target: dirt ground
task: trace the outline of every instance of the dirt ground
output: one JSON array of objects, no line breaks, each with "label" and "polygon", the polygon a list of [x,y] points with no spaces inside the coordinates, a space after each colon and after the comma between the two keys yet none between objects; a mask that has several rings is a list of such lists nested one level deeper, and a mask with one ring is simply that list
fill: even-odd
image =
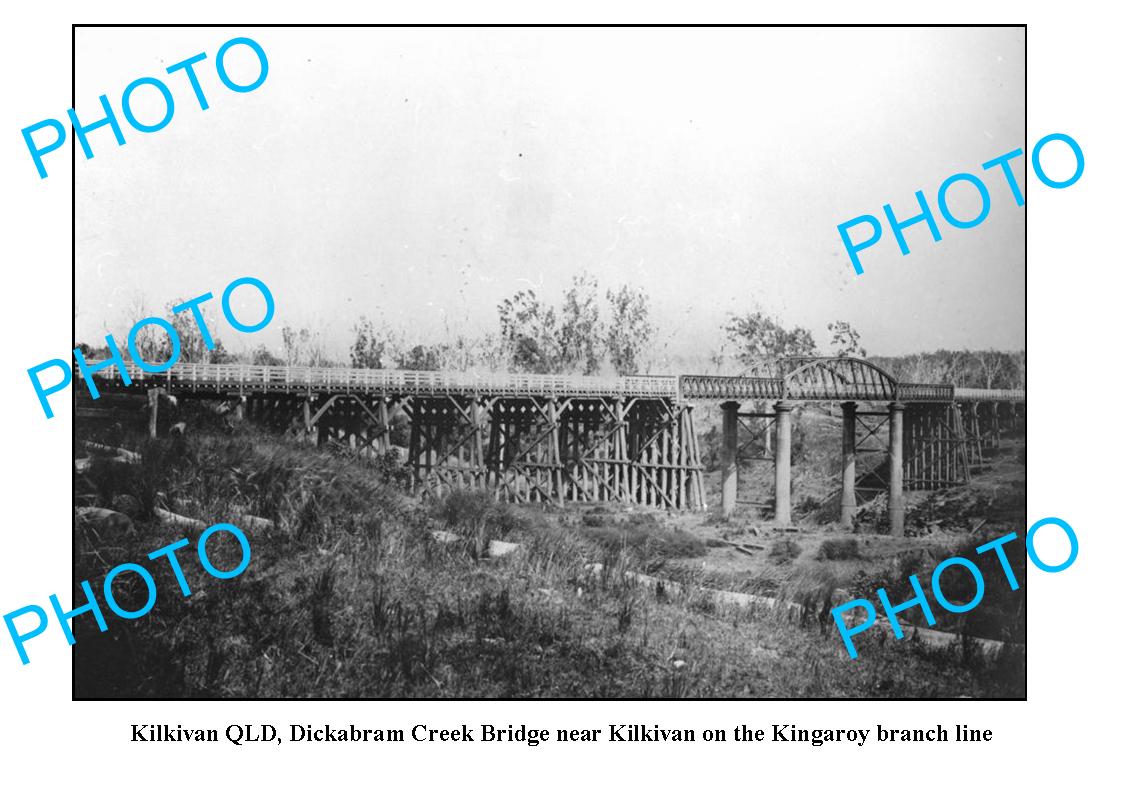
[{"label": "dirt ground", "polygon": [[[642,527],[650,523],[671,534],[698,539],[706,545],[704,555],[688,547],[687,555],[676,556],[673,549],[658,562],[658,568],[703,570],[712,581],[752,591],[774,592],[779,585],[801,580],[831,581],[844,590],[880,573],[895,573],[904,561],[917,571],[942,561],[969,538],[981,534],[992,539],[1009,532],[1023,533],[1026,526],[1026,455],[1024,438],[1003,441],[999,447],[989,452],[987,463],[973,468],[970,484],[940,491],[906,491],[906,536],[893,538],[885,533],[884,497],[860,509],[857,529],[844,529],[835,522],[817,522],[824,515],[838,517],[838,495],[832,495],[821,504],[800,494],[802,486],[820,495],[834,491],[826,478],[797,466],[793,479],[793,505],[804,508],[796,511],[793,527],[779,529],[767,518],[768,510],[746,505],[727,521],[720,516],[719,472],[707,472],[707,512],[671,514],[609,506],[589,510],[607,515],[605,524]],[[754,494],[761,503],[771,499],[770,468],[758,467],[743,480],[742,500]]]}]

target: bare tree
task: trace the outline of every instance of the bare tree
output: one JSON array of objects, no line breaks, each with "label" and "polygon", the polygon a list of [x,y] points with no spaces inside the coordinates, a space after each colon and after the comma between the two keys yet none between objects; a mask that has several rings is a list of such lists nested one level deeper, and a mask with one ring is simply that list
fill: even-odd
[{"label": "bare tree", "polygon": [[1021,350],[1011,354],[1012,388],[1017,389],[1025,390],[1027,382],[1026,357],[1026,350]]},{"label": "bare tree", "polygon": [[866,349],[861,346],[861,337],[858,331],[848,322],[840,320],[826,324],[831,337],[830,345],[835,356],[859,357],[863,358],[867,356]]},{"label": "bare tree", "polygon": [[551,372],[557,368],[559,357],[557,338],[557,321],[555,311],[543,303],[532,290],[517,292],[513,297],[506,299],[498,306],[501,339],[504,351],[512,369],[516,371],[539,373]]},{"label": "bare tree", "polygon": [[970,358],[970,353],[965,350],[960,351],[937,351],[935,356],[943,358],[943,370],[939,382],[956,384],[962,381],[961,375]]},{"label": "bare tree", "polygon": [[990,389],[994,388],[999,377],[1009,366],[1009,355],[992,349],[991,350],[975,352],[974,359],[980,368],[985,388]]},{"label": "bare tree", "polygon": [[597,301],[597,279],[586,273],[574,277],[570,288],[565,292],[559,317],[558,344],[561,368],[566,371],[580,371],[587,375],[596,373],[599,368],[602,343],[602,332]]},{"label": "bare tree", "polygon": [[360,368],[380,369],[385,367],[384,358],[389,359],[389,351],[392,347],[392,337],[387,330],[380,326],[376,326],[374,321],[363,315],[353,328],[355,338],[350,348],[351,367]]},{"label": "bare tree", "polygon": [[649,320],[648,295],[641,289],[625,285],[617,291],[608,290],[607,297],[610,306],[611,318],[605,341],[609,360],[618,375],[633,375],[639,371],[639,359],[649,346],[653,331]]},{"label": "bare tree", "polygon": [[132,319],[131,327],[141,320],[152,317],[159,317],[168,322],[174,332],[170,333],[158,324],[149,323],[137,330],[134,343],[135,351],[147,364],[159,364],[167,362],[171,359],[173,348],[173,335],[179,346],[178,361],[203,363],[227,361],[231,358],[219,339],[213,335],[216,325],[213,312],[204,304],[197,305],[196,309],[202,317],[202,325],[206,327],[211,339],[208,346],[199,323],[191,310],[174,311],[174,307],[182,305],[185,301],[181,298],[168,302],[161,315],[150,313],[142,296],[137,295],[130,306],[129,314]]},{"label": "bare tree", "polygon": [[327,352],[327,348],[324,343],[322,334],[318,331],[312,331],[305,327],[298,329],[286,326],[282,330],[283,363],[291,366],[296,365],[306,365],[314,367],[326,367],[335,364]]}]

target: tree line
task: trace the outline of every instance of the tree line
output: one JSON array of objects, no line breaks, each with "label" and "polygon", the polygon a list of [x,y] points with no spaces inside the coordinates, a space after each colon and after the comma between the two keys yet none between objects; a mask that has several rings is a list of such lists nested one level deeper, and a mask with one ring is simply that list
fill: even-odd
[{"label": "tree line", "polygon": [[[478,336],[451,334],[443,342],[425,343],[410,340],[374,317],[361,316],[351,329],[352,336],[345,360],[335,355],[320,333],[305,328],[283,327],[280,351],[262,345],[240,354],[229,352],[217,338],[214,349],[208,350],[190,313],[172,313],[181,298],[168,303],[165,314],[179,334],[182,362],[199,362],[388,369],[625,375],[653,372],[653,330],[648,293],[642,288],[627,284],[601,291],[597,278],[587,273],[575,276],[556,306],[544,300],[532,290],[521,290],[496,305],[498,331]],[[966,387],[1025,389],[1025,351],[945,350],[900,356],[868,356],[858,329],[843,319],[826,324],[828,347],[820,350],[810,329],[785,325],[777,318],[760,311],[731,315],[723,326],[724,342],[704,363],[708,371],[726,374],[750,373],[780,358],[828,355],[863,357],[906,382],[951,383]],[[147,362],[166,362],[171,350],[167,334],[149,325],[141,330],[135,345]],[[108,350],[79,345],[88,359],[108,357]],[[204,317],[211,329],[213,317]]]}]

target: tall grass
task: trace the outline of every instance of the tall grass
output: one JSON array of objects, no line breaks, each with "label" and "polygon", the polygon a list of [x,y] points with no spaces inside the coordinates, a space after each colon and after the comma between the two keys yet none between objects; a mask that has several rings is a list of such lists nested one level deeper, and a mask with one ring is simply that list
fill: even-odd
[{"label": "tall grass", "polygon": [[[788,596],[806,600],[808,616],[804,627],[758,611],[717,607],[702,588],[703,570],[678,594],[659,593],[637,584],[627,574],[702,543],[676,534],[649,517],[609,520],[595,528],[574,523],[572,515],[497,503],[481,493],[456,492],[426,504],[402,493],[396,464],[336,455],[250,430],[147,443],[121,431],[110,442],[142,453],[139,465],[95,459],[75,491],[104,507],[126,494],[131,524],[79,523],[75,539],[77,572],[97,589],[108,567],[127,561],[147,562],[147,553],[185,535],[152,516],[157,506],[211,523],[250,513],[273,521],[271,528],[250,532],[253,560],[245,573],[229,581],[215,581],[186,553],[179,558],[194,594],[184,599],[169,568],[151,565],[159,593],[155,610],[141,620],[127,621],[108,615],[109,631],[101,634],[88,616],[75,619],[75,694],[140,698],[265,696],[400,697],[634,697],[1011,695],[1022,685],[995,674],[994,664],[919,652],[903,644],[865,651],[857,664],[840,655],[841,645],[820,627],[823,578],[801,596],[786,573]],[[144,583],[123,576],[114,585],[118,600],[128,608],[144,603]],[[481,554],[492,538],[519,542],[520,552],[494,561]],[[463,543],[435,542],[434,530],[454,532]],[[215,558],[237,560],[238,550],[215,545]]]}]

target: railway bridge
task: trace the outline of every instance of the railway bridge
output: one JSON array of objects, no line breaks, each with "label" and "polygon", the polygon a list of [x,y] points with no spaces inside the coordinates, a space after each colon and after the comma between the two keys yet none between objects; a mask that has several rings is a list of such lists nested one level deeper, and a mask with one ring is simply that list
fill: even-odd
[{"label": "railway bridge", "polygon": [[[673,509],[705,510],[706,498],[694,414],[700,404],[719,404],[722,417],[721,511],[727,516],[737,509],[739,468],[743,459],[766,459],[774,469],[773,522],[784,527],[791,524],[792,411],[804,405],[823,405],[842,414],[841,522],[851,524],[863,490],[886,491],[890,533],[904,534],[904,490],[940,488],[967,482],[987,443],[1024,416],[1025,394],[1021,391],[964,389],[951,384],[907,384],[866,360],[847,357],[807,357],[760,363],[740,376],[644,376],[610,377],[182,363],[156,375],[134,365],[92,373],[86,381],[99,393],[122,393],[148,397],[150,434],[155,435],[161,395],[225,401],[257,422],[314,442],[384,452],[392,450],[391,433],[408,435],[405,460],[414,491],[435,495],[459,487],[491,490],[498,498],[521,502],[612,501]],[[875,466],[859,478],[859,461],[871,461]]]}]

